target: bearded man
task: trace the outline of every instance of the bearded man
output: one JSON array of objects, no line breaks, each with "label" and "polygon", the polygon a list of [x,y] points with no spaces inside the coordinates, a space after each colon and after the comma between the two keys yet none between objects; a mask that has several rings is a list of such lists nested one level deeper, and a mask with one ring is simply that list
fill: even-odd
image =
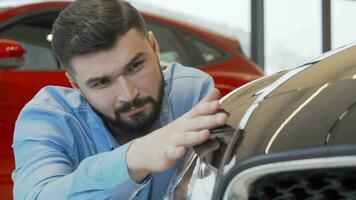
[{"label": "bearded man", "polygon": [[22,110],[16,123],[13,146],[15,156],[16,168],[13,174],[15,199],[45,199],[161,199],[169,187],[170,180],[175,172],[177,163],[183,160],[191,147],[206,141],[209,136],[209,129],[225,124],[228,116],[219,112],[219,92],[213,86],[212,78],[199,70],[172,63],[164,70],[161,69],[159,59],[159,47],[153,33],[146,30],[145,22],[139,12],[127,2],[119,0],[76,0],[60,14],[53,27],[52,48],[74,89],[52,86],[44,87]]}]

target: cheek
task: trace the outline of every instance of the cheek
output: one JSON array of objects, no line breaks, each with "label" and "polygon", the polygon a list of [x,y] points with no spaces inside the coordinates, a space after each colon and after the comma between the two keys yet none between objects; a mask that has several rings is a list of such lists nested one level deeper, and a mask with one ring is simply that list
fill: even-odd
[{"label": "cheek", "polygon": [[139,79],[136,79],[140,81],[136,82],[139,84],[139,87],[143,95],[147,95],[155,97],[159,87],[161,80],[162,79],[160,74],[157,74],[157,71],[152,71],[148,72],[137,78]]},{"label": "cheek", "polygon": [[115,95],[110,91],[100,90],[102,91],[95,91],[87,92],[86,95],[84,95],[90,104],[91,105],[96,109],[102,113],[107,116],[113,117],[114,116],[115,104]]}]

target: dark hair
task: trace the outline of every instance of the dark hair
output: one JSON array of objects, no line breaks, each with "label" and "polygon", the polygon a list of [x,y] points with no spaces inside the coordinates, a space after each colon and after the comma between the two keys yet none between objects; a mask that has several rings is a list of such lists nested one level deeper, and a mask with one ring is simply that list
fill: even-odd
[{"label": "dark hair", "polygon": [[112,49],[117,40],[132,28],[135,28],[147,38],[147,32],[144,20],[140,13],[135,8],[125,1],[119,0],[77,0],[72,3],[63,11],[61,13],[54,23],[52,32],[53,36],[52,41],[52,49],[63,67],[70,73],[74,73],[70,62],[72,58],[78,55]]}]

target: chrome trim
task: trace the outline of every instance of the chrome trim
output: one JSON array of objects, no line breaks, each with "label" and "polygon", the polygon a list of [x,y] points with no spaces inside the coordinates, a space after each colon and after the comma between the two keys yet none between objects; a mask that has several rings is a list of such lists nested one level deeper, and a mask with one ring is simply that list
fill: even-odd
[{"label": "chrome trim", "polygon": [[188,160],[188,164],[184,165],[186,164],[182,165],[179,169],[177,169],[178,174],[175,180],[175,182],[173,186],[172,187],[172,188],[176,188],[178,184],[179,184],[183,177],[190,167],[197,157],[197,155],[198,154],[194,153],[190,156],[191,157],[186,160]]},{"label": "chrome trim", "polygon": [[[207,164],[198,157],[195,152],[185,163],[185,164],[178,168],[177,171],[176,177],[171,180],[170,186],[166,193],[162,199],[164,200],[185,199],[187,198],[200,200],[201,199],[211,199],[212,194],[216,180],[216,175],[217,177],[218,170],[211,166]],[[187,189],[183,194],[181,189],[179,192],[179,185],[182,181],[186,183]],[[188,177],[186,174],[191,167],[194,167],[191,177]],[[189,182],[186,182],[187,178],[189,178]],[[195,162],[195,166],[191,165]],[[206,172],[209,171],[210,175]]]},{"label": "chrome trim", "polygon": [[271,84],[264,88],[255,94],[260,94],[258,97],[251,105],[247,110],[244,115],[241,119],[239,125],[239,129],[245,129],[247,124],[251,117],[253,113],[258,107],[261,102],[269,95],[284,83],[307,68],[308,68],[313,65],[305,65],[307,66],[300,67],[290,71],[285,74]]},{"label": "chrome trim", "polygon": [[[191,185],[191,200],[212,199],[215,183],[216,185],[217,170],[216,170],[208,165],[203,161],[199,158],[198,159],[197,167],[194,170],[192,177],[196,177],[196,178]],[[206,170],[210,170],[210,175],[208,172],[206,175]]]},{"label": "chrome trim", "polygon": [[262,165],[255,167],[250,168],[236,175],[230,182],[224,194],[224,200],[229,200],[233,191],[235,197],[240,200],[248,200],[248,193],[250,185],[259,178],[266,175],[274,173],[283,172],[311,169],[337,168],[340,167],[351,167],[356,166],[356,156],[340,156],[338,157],[334,157],[318,158],[288,161],[274,163]]},{"label": "chrome trim", "polygon": [[310,61],[311,62],[306,63],[306,64],[319,62],[327,58],[328,57],[329,57],[338,53],[346,49],[351,48],[356,45],[356,42],[352,42],[352,43],[345,45],[335,49],[322,54],[323,55],[318,56]]},{"label": "chrome trim", "polygon": [[233,95],[233,94],[242,89],[256,82],[264,79],[268,77],[269,76],[264,76],[262,77],[247,83],[243,85],[242,86],[235,89],[227,94],[221,98],[220,97],[219,103],[221,104],[227,99]]}]

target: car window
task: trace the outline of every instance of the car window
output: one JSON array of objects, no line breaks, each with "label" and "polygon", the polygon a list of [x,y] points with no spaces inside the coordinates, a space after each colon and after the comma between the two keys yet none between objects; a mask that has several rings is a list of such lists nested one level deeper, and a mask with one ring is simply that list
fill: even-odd
[{"label": "car window", "polygon": [[215,48],[209,45],[208,44],[196,39],[193,39],[192,41],[200,51],[202,57],[206,63],[213,62],[222,58],[223,56],[223,54]]},{"label": "car window", "polygon": [[227,54],[218,48],[201,39],[198,37],[186,32],[181,32],[182,35],[187,44],[191,45],[190,49],[194,50],[195,54],[196,52],[195,58],[195,62],[194,64],[200,67],[204,66],[208,64],[211,64],[219,62],[226,58]]},{"label": "car window", "polygon": [[181,63],[185,65],[191,66],[192,64],[185,46],[184,45],[182,41],[181,42],[176,32],[176,31],[169,27],[163,24],[155,22],[151,20],[146,20],[146,23],[149,31],[150,29],[154,34],[155,35],[159,45],[160,51],[160,60],[167,62],[177,62]]},{"label": "car window", "polygon": [[154,21],[146,19],[146,23],[149,30],[153,31],[159,44],[160,48],[160,60],[167,62],[179,62],[187,66],[196,67],[200,68],[212,64],[217,63],[226,58],[228,54],[217,48],[212,45],[198,37],[188,32],[174,28],[168,25]]},{"label": "car window", "polygon": [[[10,25],[0,30],[0,38],[13,39],[20,43],[25,48],[25,60],[20,70],[56,70],[60,68],[60,65],[52,52],[50,41],[52,24],[58,15],[59,11],[48,13],[46,13],[30,16],[24,19],[18,20]],[[160,50],[160,60],[167,62],[178,62],[186,66],[201,67],[218,62],[226,57],[226,53],[213,46],[207,42],[189,33],[178,30],[159,22],[148,19],[146,19],[146,22],[148,29],[153,31],[159,44]]]},{"label": "car window", "polygon": [[20,69],[23,70],[54,70],[59,69],[60,65],[52,52],[50,40],[51,40],[51,28],[53,23],[55,19],[58,15],[58,12],[54,12],[34,16],[30,16],[24,19],[18,20],[10,25],[4,28],[0,32],[0,38],[4,38],[16,40],[18,42],[24,47],[25,51],[25,59],[23,64]]}]

